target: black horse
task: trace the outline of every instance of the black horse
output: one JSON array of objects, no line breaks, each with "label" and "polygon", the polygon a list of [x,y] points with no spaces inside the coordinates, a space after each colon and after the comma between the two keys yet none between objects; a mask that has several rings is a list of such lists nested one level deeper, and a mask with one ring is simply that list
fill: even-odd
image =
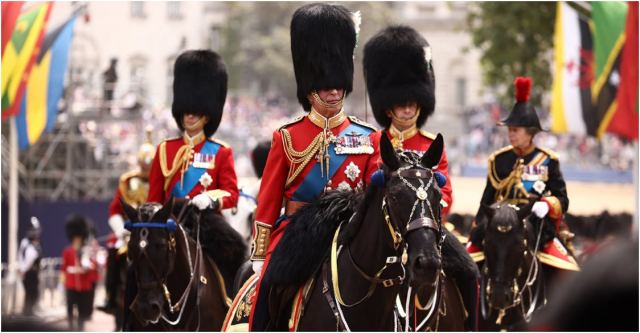
[{"label": "black horse", "polygon": [[[442,241],[443,228],[440,219],[440,207],[441,193],[431,168],[439,162],[443,148],[443,137],[439,135],[423,158],[411,153],[396,153],[387,137],[382,135],[380,146],[383,168],[372,177],[372,183],[362,196],[341,192],[329,192],[315,202],[298,210],[275,251],[263,280],[267,278],[272,286],[271,293],[289,294],[283,298],[291,301],[291,290],[297,291],[310,277],[314,282],[305,289],[304,300],[296,306],[300,309],[298,318],[291,317],[291,302],[270,302],[270,330],[295,329],[302,331],[364,330],[368,331],[393,330],[400,325],[394,309],[396,296],[404,283],[417,287],[428,281],[434,281],[439,273],[440,259],[438,249]],[[329,236],[325,245],[318,245],[313,228],[327,228],[331,231],[321,233]],[[331,229],[327,224],[334,224],[338,229]]]},{"label": "black horse", "polygon": [[[146,203],[136,210],[122,201],[123,208],[130,221],[125,225],[131,232],[128,248],[128,256],[134,273],[136,290],[135,298],[129,306],[136,318],[131,318],[129,330],[198,330],[213,331],[220,330],[230,302],[226,292],[224,275],[230,276],[229,271],[235,271],[243,260],[246,250],[241,236],[234,232],[222,217],[210,211],[196,214],[191,206],[184,206],[186,227],[170,219],[173,205],[173,199],[163,206],[156,203]],[[200,240],[217,236],[218,251],[204,250]],[[229,284],[234,280],[232,276],[226,279]],[[208,253],[214,256],[215,262]]]},{"label": "black horse", "polygon": [[533,198],[529,204],[520,207],[502,202],[483,207],[488,217],[488,221],[484,226],[484,247],[485,259],[481,271],[481,297],[480,301],[481,315],[480,326],[481,330],[497,331],[503,329],[522,329],[525,322],[529,320],[532,313],[546,302],[545,291],[545,285],[546,265],[542,265],[536,257],[537,250],[541,245],[540,234],[528,219],[534,200]]},{"label": "black horse", "polygon": [[445,229],[445,238],[437,256],[441,258],[441,266],[437,268],[437,275],[435,280],[426,281],[419,287],[409,291],[405,286],[399,296],[397,307],[403,310],[399,312],[404,322],[403,328],[409,327],[411,331],[463,331],[474,328],[474,323],[475,316],[470,317],[465,312],[466,308],[464,299],[460,289],[461,285],[475,290],[479,274],[477,266],[467,253],[465,248],[452,233]]}]

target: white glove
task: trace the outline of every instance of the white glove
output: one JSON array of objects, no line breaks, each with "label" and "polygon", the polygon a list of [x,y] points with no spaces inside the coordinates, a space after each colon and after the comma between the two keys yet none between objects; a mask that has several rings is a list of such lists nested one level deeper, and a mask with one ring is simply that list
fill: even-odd
[{"label": "white glove", "polygon": [[124,227],[124,220],[121,214],[114,214],[108,219],[108,223],[114,233],[118,239],[122,239],[124,234],[125,234],[126,229]]},{"label": "white glove", "polygon": [[191,200],[191,204],[197,207],[200,211],[213,207],[214,202],[212,198],[206,194],[202,193],[197,195]]},{"label": "white glove", "polygon": [[539,218],[543,218],[547,215],[549,211],[549,207],[547,203],[543,201],[536,201],[532,207],[531,211]]},{"label": "white glove", "polygon": [[264,261],[265,260],[255,260],[253,261],[252,262],[252,266],[253,270],[256,274],[260,275],[263,267]]}]

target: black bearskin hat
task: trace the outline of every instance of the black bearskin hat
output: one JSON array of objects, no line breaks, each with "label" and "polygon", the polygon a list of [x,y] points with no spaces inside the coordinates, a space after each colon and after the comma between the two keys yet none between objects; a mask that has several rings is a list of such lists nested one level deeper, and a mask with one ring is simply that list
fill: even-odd
[{"label": "black bearskin hat", "polygon": [[174,72],[172,114],[180,130],[184,131],[182,120],[184,113],[196,114],[209,117],[209,121],[204,127],[204,133],[208,137],[214,134],[218,127],[222,117],[227,91],[227,84],[228,78],[225,65],[221,57],[215,52],[208,50],[189,50],[181,54],[175,61]]},{"label": "black bearskin hat", "polygon": [[65,224],[65,229],[68,239],[71,240],[78,235],[84,239],[88,237],[89,233],[89,226],[86,219],[80,215],[71,215],[67,220]]},{"label": "black bearskin hat", "polygon": [[262,178],[262,177],[268,156],[270,150],[271,144],[269,141],[263,141],[258,143],[251,153],[251,159],[255,173],[258,178]]},{"label": "black bearskin hat", "polygon": [[509,116],[497,123],[500,126],[528,127],[535,128],[540,131],[543,131],[536,112],[534,108],[528,105],[528,101],[531,93],[532,81],[530,77],[517,77],[514,82],[515,88],[515,94],[516,102]]},{"label": "black bearskin hat", "polygon": [[291,49],[294,69],[297,85],[297,96],[300,103],[306,111],[310,111],[311,106],[307,98],[308,94],[314,91],[333,88],[345,90],[345,96],[352,91],[353,71],[353,57],[356,44],[356,27],[352,13],[341,5],[332,5],[321,3],[313,3],[300,7],[294,14],[290,25]]},{"label": "black bearskin hat", "polygon": [[390,26],[379,32],[366,43],[364,50],[363,67],[369,98],[376,121],[387,129],[391,123],[391,119],[387,116],[386,111],[397,105],[405,105],[411,102],[417,103],[421,111],[417,121],[417,127],[421,127],[429,116],[434,112],[435,102],[435,80],[429,44],[419,33],[412,28],[405,26]]}]

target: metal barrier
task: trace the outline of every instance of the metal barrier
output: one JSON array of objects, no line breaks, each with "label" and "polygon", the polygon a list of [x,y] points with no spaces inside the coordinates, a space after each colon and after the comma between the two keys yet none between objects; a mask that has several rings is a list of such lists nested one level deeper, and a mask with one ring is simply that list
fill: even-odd
[{"label": "metal barrier", "polygon": [[[49,257],[42,258],[40,263],[39,286],[40,296],[38,305],[41,309],[58,307],[64,304],[64,292],[59,286],[61,257]],[[24,290],[19,272],[10,272],[7,264],[2,262],[2,297],[1,302],[3,315],[21,314],[24,297]]]}]

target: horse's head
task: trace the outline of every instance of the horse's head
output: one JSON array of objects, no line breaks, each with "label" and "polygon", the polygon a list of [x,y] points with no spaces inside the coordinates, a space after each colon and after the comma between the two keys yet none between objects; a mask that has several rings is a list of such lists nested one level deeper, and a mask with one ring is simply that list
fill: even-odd
[{"label": "horse's head", "polygon": [[526,269],[524,262],[526,254],[528,250],[529,224],[526,220],[531,211],[532,202],[520,208],[514,205],[502,202],[482,207],[488,218],[485,228],[484,250],[486,262],[483,273],[486,279],[486,293],[493,308],[504,308],[517,303],[519,288],[517,280]]},{"label": "horse's head", "polygon": [[170,199],[164,206],[157,203],[145,203],[136,210],[121,200],[122,207],[129,220],[125,227],[132,232],[128,244],[128,257],[136,274],[137,294],[130,308],[143,325],[157,322],[160,318],[167,294],[166,285],[167,276],[173,270],[176,254],[176,243],[175,232],[177,227],[174,221],[169,219],[174,201]]},{"label": "horse's head", "polygon": [[441,246],[443,238],[443,232],[440,213],[441,190],[432,168],[439,163],[443,149],[443,137],[439,134],[426,152],[422,157],[410,152],[396,153],[386,135],[382,135],[380,145],[381,158],[385,166],[385,199],[383,206],[385,217],[389,217],[388,222],[393,225],[400,239],[404,239],[406,243],[408,256],[407,265],[408,282],[413,288],[427,283],[432,284],[436,283],[441,267]]}]

